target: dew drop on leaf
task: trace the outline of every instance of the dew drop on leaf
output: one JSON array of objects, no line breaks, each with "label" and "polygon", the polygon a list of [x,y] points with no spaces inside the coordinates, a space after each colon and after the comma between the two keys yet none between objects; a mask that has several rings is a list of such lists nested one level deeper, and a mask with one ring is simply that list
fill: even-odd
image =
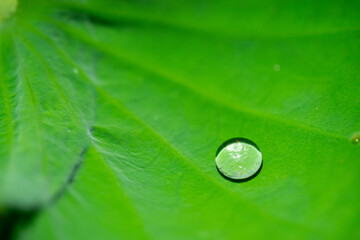
[{"label": "dew drop on leaf", "polygon": [[259,149],[256,144],[249,140],[244,138],[234,138],[229,140],[228,140],[221,145],[217,151],[216,157],[215,159],[216,165],[220,173],[226,177],[234,180],[238,180],[247,179],[253,176],[258,172],[261,167],[262,163],[262,155]]},{"label": "dew drop on leaf", "polygon": [[360,133],[355,133],[357,134],[354,134],[351,140],[354,145],[356,145],[360,143]]}]

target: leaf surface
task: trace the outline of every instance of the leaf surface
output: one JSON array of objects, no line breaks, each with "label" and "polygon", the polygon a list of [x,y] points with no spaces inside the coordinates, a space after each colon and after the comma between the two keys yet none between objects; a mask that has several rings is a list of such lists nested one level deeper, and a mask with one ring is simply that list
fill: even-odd
[{"label": "leaf surface", "polygon": [[[284,239],[359,237],[360,210],[359,205],[360,149],[355,140],[360,127],[359,73],[360,5],[354,1],[307,2],[253,1],[238,3],[234,1],[132,1],[24,1],[20,2],[16,14],[1,24],[0,41],[0,117],[0,141],[2,145],[0,163],[0,202],[3,209],[39,209],[36,217],[25,227],[18,229],[17,236],[21,239],[204,239],[267,238],[271,236]],[[239,183],[226,180],[216,170],[214,160],[216,150],[224,141],[234,137],[247,137],[261,148],[264,164],[259,175],[250,181]]]}]

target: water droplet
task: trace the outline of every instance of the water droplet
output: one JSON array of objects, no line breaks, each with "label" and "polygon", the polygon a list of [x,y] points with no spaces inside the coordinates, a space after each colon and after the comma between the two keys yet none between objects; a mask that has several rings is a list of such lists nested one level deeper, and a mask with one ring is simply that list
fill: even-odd
[{"label": "water droplet", "polygon": [[74,68],[73,71],[76,75],[77,74],[79,73],[79,70],[76,68]]},{"label": "water droplet", "polygon": [[280,65],[279,64],[275,64],[273,68],[274,68],[274,71],[280,71]]},{"label": "water droplet", "polygon": [[221,145],[217,151],[216,157],[215,159],[216,165],[221,174],[231,179],[238,180],[245,179],[250,177],[256,174],[259,170],[262,164],[262,155],[259,149],[256,144],[249,140],[244,138],[234,138],[225,142]]},{"label": "water droplet", "polygon": [[357,134],[354,134],[351,140],[352,143],[355,144],[355,145],[360,143],[360,133],[355,133]]}]

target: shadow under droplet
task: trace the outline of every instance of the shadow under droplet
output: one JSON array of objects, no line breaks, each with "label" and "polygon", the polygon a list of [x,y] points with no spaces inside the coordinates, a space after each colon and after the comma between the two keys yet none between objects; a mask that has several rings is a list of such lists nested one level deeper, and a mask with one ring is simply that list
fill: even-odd
[{"label": "shadow under droplet", "polygon": [[230,178],[225,175],[216,167],[216,168],[218,172],[221,176],[229,181],[236,183],[246,182],[251,180],[257,176],[260,172],[263,166],[263,160],[259,168],[256,173],[249,177],[244,179],[234,179]]}]

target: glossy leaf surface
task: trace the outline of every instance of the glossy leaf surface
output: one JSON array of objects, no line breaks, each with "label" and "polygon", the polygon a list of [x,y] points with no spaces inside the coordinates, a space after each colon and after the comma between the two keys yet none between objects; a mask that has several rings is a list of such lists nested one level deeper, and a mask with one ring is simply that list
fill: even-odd
[{"label": "glossy leaf surface", "polygon": [[[288,239],[359,238],[360,206],[360,149],[354,137],[360,130],[360,26],[359,3],[355,1],[188,1],[114,1],[108,0],[70,1],[23,1],[19,2],[16,14],[1,23],[0,36],[0,212],[15,209],[22,211],[37,209],[37,214],[27,224],[16,229],[15,235],[20,239],[209,239],[267,238]],[[231,182],[221,176],[214,165],[215,152],[222,142],[233,137],[244,137],[252,140],[260,147],[264,165],[259,175],[247,182]]]}]

